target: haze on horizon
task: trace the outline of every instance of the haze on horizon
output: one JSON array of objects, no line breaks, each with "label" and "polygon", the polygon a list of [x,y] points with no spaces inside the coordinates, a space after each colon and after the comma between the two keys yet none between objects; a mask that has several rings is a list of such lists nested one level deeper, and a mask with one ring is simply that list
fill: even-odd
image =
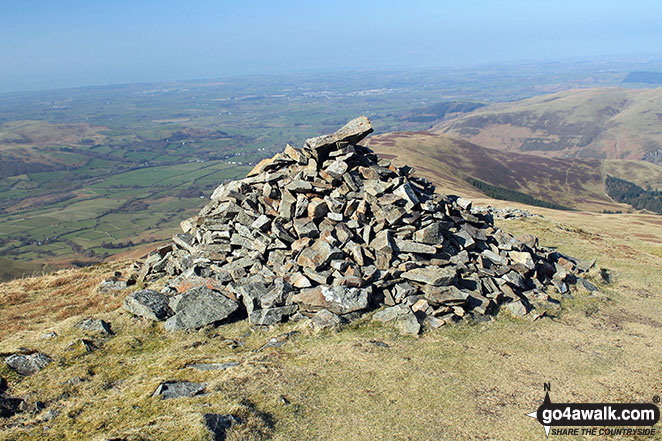
[{"label": "haze on horizon", "polygon": [[303,1],[258,1],[238,2],[205,0],[193,2],[167,0],[134,2],[126,0],[95,2],[80,0],[44,1],[4,2],[0,16],[0,92],[107,84],[210,78],[233,75],[312,71],[404,68],[430,68],[460,64],[555,60],[588,57],[608,57],[617,55],[660,56],[662,1],[576,1],[536,2],[517,0],[495,2],[482,0],[469,2],[365,0],[322,3]]}]

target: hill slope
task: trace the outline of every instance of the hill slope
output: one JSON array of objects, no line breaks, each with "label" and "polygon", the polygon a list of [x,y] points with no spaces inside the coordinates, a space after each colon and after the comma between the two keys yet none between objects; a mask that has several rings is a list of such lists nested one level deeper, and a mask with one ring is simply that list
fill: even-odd
[{"label": "hill slope", "polygon": [[400,132],[370,137],[367,142],[380,157],[393,158],[400,163],[407,163],[432,180],[442,191],[475,197],[485,197],[465,179],[471,177],[498,187],[524,193],[536,199],[575,209],[594,211],[611,210],[622,210],[624,206],[613,202],[604,192],[602,168],[601,161],[592,159],[582,160],[570,160],[558,158],[542,158],[515,152],[503,152],[482,147],[457,138],[425,132]]},{"label": "hill slope", "polygon": [[[0,284],[0,301],[9,307],[0,309],[0,352],[7,354],[27,349],[45,352],[56,361],[31,377],[21,377],[0,362],[0,375],[8,381],[10,396],[25,397],[31,406],[38,400],[47,408],[0,420],[0,439],[17,440],[56,439],[78,440],[101,439],[150,440],[213,439],[204,426],[203,413],[237,414],[242,421],[228,432],[228,440],[253,440],[330,439],[372,440],[377,439],[546,439],[540,424],[524,415],[542,404],[542,382],[552,380],[554,400],[584,402],[647,402],[660,388],[659,369],[662,353],[654,350],[662,337],[662,303],[656,289],[662,282],[662,226],[658,217],[650,215],[612,215],[544,210],[545,219],[502,221],[499,226],[514,234],[535,233],[545,245],[557,246],[561,252],[588,259],[598,256],[598,264],[615,276],[610,286],[594,278],[602,293],[596,296],[581,291],[548,318],[532,322],[504,317],[490,323],[448,325],[417,338],[401,336],[392,328],[366,320],[337,331],[313,333],[305,322],[280,324],[268,330],[251,330],[245,321],[196,332],[168,334],[158,325],[132,317],[118,308],[125,294],[99,294],[94,288],[101,278],[110,276],[119,266],[90,268]],[[174,379],[208,383],[206,395],[165,400],[150,397],[160,382]],[[73,325],[91,314],[111,322],[113,336],[90,335]],[[187,365],[210,362],[233,362],[238,364],[223,371],[198,371]],[[82,340],[92,341],[97,348],[88,353]],[[279,343],[259,350],[272,338]],[[57,334],[50,339],[41,336],[52,331]]]},{"label": "hill slope", "polygon": [[662,89],[595,88],[591,89],[571,90],[549,95],[539,96],[519,101],[490,105],[460,116],[455,119],[439,123],[431,131],[460,137],[482,146],[508,151],[524,152],[550,157],[646,160],[653,162],[662,161]]}]

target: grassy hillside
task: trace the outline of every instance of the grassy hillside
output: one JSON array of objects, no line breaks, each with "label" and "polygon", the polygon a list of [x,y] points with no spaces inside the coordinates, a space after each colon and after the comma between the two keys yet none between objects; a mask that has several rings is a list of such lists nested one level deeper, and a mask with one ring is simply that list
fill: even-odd
[{"label": "grassy hillside", "polygon": [[[656,349],[662,336],[662,300],[656,288],[662,283],[662,221],[651,215],[611,215],[538,209],[545,219],[504,221],[499,225],[511,233],[533,232],[544,244],[584,259],[598,257],[598,264],[614,277],[611,286],[592,278],[602,291],[598,296],[580,292],[547,317],[533,322],[512,319],[503,313],[493,323],[449,325],[416,338],[400,336],[394,329],[363,320],[340,331],[312,332],[306,323],[282,324],[265,331],[251,331],[245,322],[188,333],[168,334],[157,324],[141,321],[115,309],[124,297],[96,293],[96,282],[127,263],[58,273],[40,278],[29,278],[0,285],[0,301],[11,306],[0,310],[0,352],[7,353],[23,348],[45,351],[56,361],[31,377],[19,377],[1,365],[0,375],[9,380],[10,394],[44,402],[46,409],[36,414],[1,421],[0,440],[81,440],[98,439],[155,440],[211,440],[201,419],[204,413],[233,413],[243,420],[229,432],[228,440],[295,439],[367,440],[382,439],[455,439],[544,440],[544,431],[538,423],[524,415],[542,403],[544,381],[552,384],[552,400],[583,402],[647,402],[662,389],[659,376],[662,354]],[[163,401],[150,397],[159,382],[174,379],[207,382],[207,395]],[[91,315],[110,321],[114,337],[89,337],[73,326],[78,320]],[[200,372],[185,366],[191,362],[236,361],[240,364],[224,371]],[[99,349],[87,353],[80,339],[92,339]],[[258,350],[273,337],[283,345]],[[55,330],[57,337],[45,339],[40,335]],[[48,411],[55,411],[55,416],[47,422]],[[66,382],[80,376],[80,382]]]},{"label": "grassy hillside", "polygon": [[525,152],[548,157],[557,157],[640,160],[648,153],[657,151],[662,145],[662,132],[659,128],[662,116],[662,89],[595,88],[571,90],[517,101],[496,104],[481,108],[452,120],[439,123],[432,131],[461,137],[479,145],[506,151]]},{"label": "grassy hillside", "polygon": [[398,163],[411,165],[438,185],[440,191],[475,197],[485,196],[468,182],[466,178],[473,178],[498,187],[526,194],[538,200],[574,209],[595,211],[610,210],[627,210],[627,206],[613,202],[604,192],[601,162],[597,160],[571,160],[555,158],[542,158],[515,152],[501,152],[491,149],[487,149],[457,138],[424,132],[401,132],[370,137],[367,142],[380,156],[395,159]]}]

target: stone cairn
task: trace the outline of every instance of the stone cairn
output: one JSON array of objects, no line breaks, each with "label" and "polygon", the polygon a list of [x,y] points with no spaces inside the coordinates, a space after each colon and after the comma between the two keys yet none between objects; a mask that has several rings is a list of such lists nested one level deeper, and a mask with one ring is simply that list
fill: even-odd
[{"label": "stone cairn", "polygon": [[308,139],[302,149],[287,145],[284,151],[260,162],[245,178],[220,185],[199,215],[181,222],[183,233],[173,235],[172,243],[151,253],[137,270],[134,279],[148,286],[167,280],[160,292],[146,289],[129,294],[124,305],[131,313],[155,320],[165,320],[166,330],[193,329],[247,317],[252,325],[267,325],[308,316],[319,327],[335,326],[385,305],[373,319],[399,324],[405,332],[416,334],[425,321],[434,329],[450,321],[463,319],[486,320],[503,308],[518,316],[533,315],[534,304],[557,301],[547,295],[549,285],[565,296],[570,285],[580,283],[589,291],[596,288],[580,276],[596,264],[570,258],[550,249],[540,247],[534,236],[513,237],[495,227],[491,214],[472,209],[470,200],[438,194],[428,180],[415,176],[412,167],[398,167],[357,143],[373,131],[368,118],[358,117],[333,134]]}]

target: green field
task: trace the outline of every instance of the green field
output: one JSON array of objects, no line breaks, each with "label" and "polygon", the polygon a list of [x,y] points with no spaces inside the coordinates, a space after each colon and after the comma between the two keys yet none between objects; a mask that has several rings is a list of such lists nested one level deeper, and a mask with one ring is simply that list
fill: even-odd
[{"label": "green field", "polygon": [[[372,120],[376,133],[428,129],[447,112],[464,112],[484,103],[526,98],[562,84],[567,88],[587,85],[584,79],[590,75],[595,86],[618,85],[629,66],[616,63],[607,71],[603,64],[567,64],[545,65],[494,66],[416,71],[355,72],[246,77],[204,81],[108,86],[6,94],[0,95],[0,256],[18,262],[92,262],[171,235],[180,220],[198,211],[217,184],[243,175],[258,161],[282,150],[287,142],[300,146],[307,137],[333,132],[348,120],[365,113]],[[131,244],[124,248],[102,248],[102,243]]]}]

